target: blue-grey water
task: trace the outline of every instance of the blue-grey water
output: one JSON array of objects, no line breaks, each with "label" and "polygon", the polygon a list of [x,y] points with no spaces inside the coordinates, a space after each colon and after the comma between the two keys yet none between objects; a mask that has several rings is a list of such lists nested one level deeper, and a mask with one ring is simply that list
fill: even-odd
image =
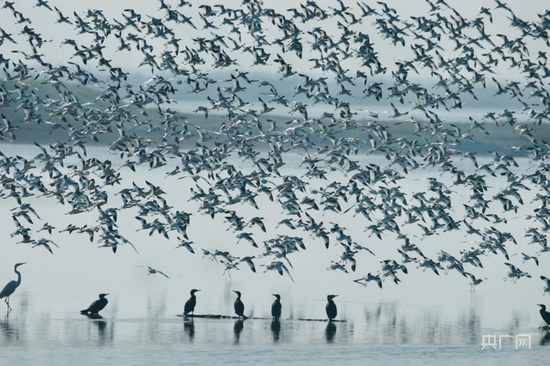
[{"label": "blue-grey water", "polygon": [[[170,240],[140,231],[135,208],[121,212],[118,223],[121,233],[134,243],[139,254],[127,246],[120,247],[116,254],[89,241],[87,234],[54,233],[50,238],[61,248],[53,247],[54,256],[44,249],[16,243],[20,239],[9,236],[15,230],[9,209],[17,205],[14,199],[0,200],[0,286],[15,278],[13,263],[22,262],[22,284],[10,300],[14,311],[7,317],[0,315],[0,365],[49,365],[266,364],[310,364],[503,365],[548,365],[550,334],[539,329],[542,324],[536,304],[546,301],[539,276],[548,275],[549,261],[545,255],[540,257],[540,268],[532,262],[522,263],[520,252],[534,253],[538,248],[526,244],[524,218],[493,211],[510,219],[505,229],[518,238],[518,245],[507,244],[512,262],[534,277],[513,283],[502,281],[508,270],[502,256],[483,256],[484,270],[471,269],[477,278],[488,278],[472,294],[467,280],[455,272],[438,276],[409,264],[409,274],[402,276],[400,286],[386,280],[381,290],[372,283],[365,288],[352,282],[368,272],[377,273],[382,259],[401,259],[395,249],[400,241],[389,235],[380,240],[363,231],[368,222],[352,215],[318,214],[319,221],[338,221],[377,255],[361,254],[356,274],[326,270],[331,260],[338,260],[341,249],[333,245],[327,250],[322,243],[303,235],[308,249],[292,255],[294,284],[289,277],[272,272],[265,273],[261,258],[257,258],[258,273],[254,274],[245,266],[226,275],[222,265],[202,257],[200,249],[230,250],[233,255],[262,254],[244,240],[239,243],[221,216],[213,220],[196,213],[197,203],[188,201],[193,180],[164,179],[164,171],[150,171],[144,166],[135,173],[125,169],[123,185],[109,189],[113,207],[121,206],[114,193],[134,182],[143,187],[146,180],[162,186],[174,207],[193,213],[188,233],[195,244],[195,256],[183,248],[175,249],[179,241],[172,232]],[[282,294],[283,318],[278,325],[267,319],[199,319],[185,321],[179,316],[191,288],[199,288],[197,314],[233,315],[234,290],[242,291],[247,315],[259,318],[269,318],[273,292]],[[35,230],[47,221],[61,231],[70,223],[94,225],[97,218],[95,213],[70,216],[64,214],[70,209],[44,197],[35,197],[28,200],[44,221],[36,221]],[[421,231],[405,226],[412,236],[411,241],[418,244],[427,256],[435,258],[441,249],[456,256],[475,239],[457,230],[421,240]],[[271,238],[275,233],[299,235],[288,228],[274,226],[283,217],[280,208],[265,197],[258,197],[261,212],[245,205],[237,207],[244,217],[262,216],[266,219],[267,235],[256,228],[250,228],[258,242]],[[404,192],[421,191],[428,185],[425,178],[438,174],[437,167],[413,172],[401,186]],[[103,319],[90,319],[80,314],[102,292],[109,293],[109,304],[102,313]],[[304,321],[299,319],[325,319],[326,294],[337,294],[338,318],[345,322]],[[468,202],[469,192],[460,187],[453,187],[454,209],[458,217],[464,216],[462,204]],[[7,155],[33,156],[38,153],[35,147],[2,145],[1,151]],[[485,334],[513,336],[504,339],[500,350],[480,347]],[[519,334],[531,335],[531,349],[515,349],[514,337]],[[301,157],[296,156],[282,172],[298,174],[296,167]],[[145,265],[165,272],[171,279],[156,275],[148,276]],[[495,191],[507,183],[502,179],[486,179]],[[359,159],[384,165],[384,158],[376,156]],[[100,148],[88,150],[90,155],[105,157],[106,152]],[[528,171],[527,161],[520,161],[520,172]],[[523,196],[527,206],[536,192]],[[235,158],[233,162],[245,170],[247,165]],[[469,161],[463,161],[463,169],[469,169]]]}]

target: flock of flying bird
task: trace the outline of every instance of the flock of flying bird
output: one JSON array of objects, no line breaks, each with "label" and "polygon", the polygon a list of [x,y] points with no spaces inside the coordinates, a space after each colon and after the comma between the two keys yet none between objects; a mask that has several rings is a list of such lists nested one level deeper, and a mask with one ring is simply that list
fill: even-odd
[{"label": "flock of flying bird", "polygon": [[[522,19],[500,0],[490,1],[471,18],[464,17],[444,0],[425,0],[425,15],[404,17],[384,2],[352,2],[340,0],[325,8],[310,0],[281,14],[258,0],[243,0],[239,7],[196,5],[184,0],[160,2],[157,14],[143,14],[128,8],[114,18],[99,8],[71,14],[45,0],[36,0],[42,20],[72,36],[61,41],[44,37],[17,2],[1,2],[0,61],[4,77],[0,86],[1,140],[14,143],[19,133],[45,126],[60,139],[47,145],[35,142],[37,154],[31,158],[0,153],[0,197],[13,204],[13,242],[55,252],[54,226],[46,222],[39,228],[34,222],[42,219],[29,203],[39,197],[65,206],[67,215],[97,213],[97,222],[81,226],[71,224],[58,233],[86,234],[90,241],[115,252],[124,246],[138,250],[123,234],[116,221],[123,212],[131,212],[148,236],[178,237],[178,247],[223,264],[226,273],[244,266],[256,273],[258,260],[266,270],[291,277],[293,255],[305,251],[308,245],[321,245],[340,253],[327,269],[349,273],[371,266],[357,259],[374,256],[371,244],[386,237],[400,241],[394,258],[382,260],[379,271],[372,270],[354,282],[366,286],[373,281],[381,288],[387,278],[398,285],[412,266],[438,274],[456,272],[470,282],[472,292],[481,282],[484,257],[501,256],[508,269],[506,281],[533,277],[512,261],[515,244],[532,244],[533,251],[516,256],[535,269],[541,255],[550,252],[546,237],[550,226],[549,192],[550,186],[549,143],[536,135],[548,127],[550,116],[547,52],[531,50],[550,47],[550,9],[530,20]],[[200,237],[190,239],[191,216],[198,213],[222,221],[238,240],[250,244],[250,256],[231,255],[231,244],[219,249],[202,247]],[[173,207],[163,187],[149,181],[128,183],[124,171],[146,169],[165,173],[165,180],[193,179],[188,198],[199,206],[198,212],[187,212],[185,207]],[[446,123],[439,114],[462,110],[466,102],[483,107],[478,95],[489,92],[488,78],[494,82],[494,97],[510,106],[501,112],[487,111],[481,119],[471,115],[464,123]],[[460,230],[475,243],[468,249],[449,245],[434,255],[422,249],[422,238]],[[502,148],[507,152],[487,152],[488,160],[465,148],[465,143],[485,143],[500,129],[514,136],[519,145]],[[257,237],[275,232],[261,215],[247,218],[241,213],[268,209],[277,204],[284,214],[273,237],[260,242]],[[204,103],[189,115],[175,110],[178,89],[203,98]],[[440,171],[426,179],[425,191],[406,193],[402,188],[414,173],[435,168]],[[136,69],[153,76],[142,84],[131,84],[133,70],[124,70],[115,63],[123,56],[136,61]],[[110,141],[111,160],[88,156],[87,147]],[[50,42],[73,54],[64,64],[48,60]],[[525,224],[525,236],[518,238],[505,230],[510,218],[519,215]],[[362,97],[372,106],[390,104],[391,112],[368,113],[353,106]],[[368,234],[361,238],[352,237],[342,222],[361,222]],[[79,101],[77,87],[99,90],[96,100]],[[498,80],[498,66],[527,82]],[[297,175],[284,162],[293,156],[303,156]],[[388,159],[385,167],[360,158],[377,154]],[[489,30],[497,20],[509,24],[494,36]],[[223,121],[216,130],[200,124],[208,118]],[[470,192],[462,208],[454,202],[462,199],[456,190]],[[550,294],[550,279],[542,275],[544,294]],[[211,78],[213,68],[227,76],[224,81]],[[273,66],[281,80],[265,80]],[[316,118],[311,110],[314,105],[325,112]],[[400,136],[397,129],[406,126],[412,133]],[[294,84],[294,96],[280,91]],[[241,169],[235,159],[243,159],[250,167]],[[394,61],[387,63],[383,53],[393,53]],[[306,64],[312,73],[293,70]],[[150,274],[163,272],[147,267]],[[337,217],[329,223],[323,216]],[[42,83],[51,87],[44,93]],[[11,18],[15,26],[4,23]]]}]

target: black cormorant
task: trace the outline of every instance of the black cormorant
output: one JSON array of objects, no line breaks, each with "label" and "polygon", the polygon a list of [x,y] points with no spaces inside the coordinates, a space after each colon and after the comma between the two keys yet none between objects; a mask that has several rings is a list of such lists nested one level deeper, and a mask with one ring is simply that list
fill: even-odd
[{"label": "black cormorant", "polygon": [[235,312],[237,315],[242,317],[246,319],[246,317],[244,314],[244,305],[242,301],[241,300],[241,293],[238,291],[234,291],[237,295],[237,299],[235,300],[234,307]]},{"label": "black cormorant", "polygon": [[187,301],[184,306],[184,316],[188,316],[189,313],[193,313],[194,316],[194,311],[196,304],[196,298],[195,293],[199,291],[201,291],[197,289],[192,289],[190,292],[191,296]]},{"label": "black cormorant", "polygon": [[328,295],[327,298],[328,302],[326,306],[326,310],[327,316],[329,319],[329,321],[333,320],[337,315],[337,307],[333,300],[333,298],[337,297],[339,295]]},{"label": "black cormorant", "polygon": [[538,304],[541,308],[540,312],[541,316],[546,323],[548,327],[549,324],[550,326],[550,312],[546,311],[546,306],[542,304]]},{"label": "black cormorant", "polygon": [[100,311],[105,308],[108,302],[108,300],[104,297],[108,295],[109,294],[101,293],[103,294],[99,294],[99,299],[93,302],[87,309],[83,310],[81,310],[81,314],[92,315],[98,315],[99,311]]},{"label": "black cormorant", "polygon": [[274,319],[277,320],[279,319],[281,315],[282,305],[280,301],[281,296],[277,294],[273,294],[274,297],[276,297],[276,299],[273,303],[271,309],[271,313]]}]

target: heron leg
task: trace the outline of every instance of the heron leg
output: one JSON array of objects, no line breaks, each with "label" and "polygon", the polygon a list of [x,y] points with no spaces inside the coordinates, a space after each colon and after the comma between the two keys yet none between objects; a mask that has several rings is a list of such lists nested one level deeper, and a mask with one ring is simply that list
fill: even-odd
[{"label": "heron leg", "polygon": [[7,296],[9,297],[6,297],[5,301],[6,305],[7,303],[8,313],[12,311],[12,309],[10,305],[9,304],[9,298],[11,297]]}]

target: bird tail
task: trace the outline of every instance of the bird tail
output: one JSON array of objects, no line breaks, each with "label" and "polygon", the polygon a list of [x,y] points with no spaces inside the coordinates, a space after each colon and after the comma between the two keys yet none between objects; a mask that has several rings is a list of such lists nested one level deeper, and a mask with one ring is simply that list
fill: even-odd
[{"label": "bird tail", "polygon": [[88,309],[84,309],[86,310],[81,310],[80,313],[84,315],[87,315],[88,313]]}]

